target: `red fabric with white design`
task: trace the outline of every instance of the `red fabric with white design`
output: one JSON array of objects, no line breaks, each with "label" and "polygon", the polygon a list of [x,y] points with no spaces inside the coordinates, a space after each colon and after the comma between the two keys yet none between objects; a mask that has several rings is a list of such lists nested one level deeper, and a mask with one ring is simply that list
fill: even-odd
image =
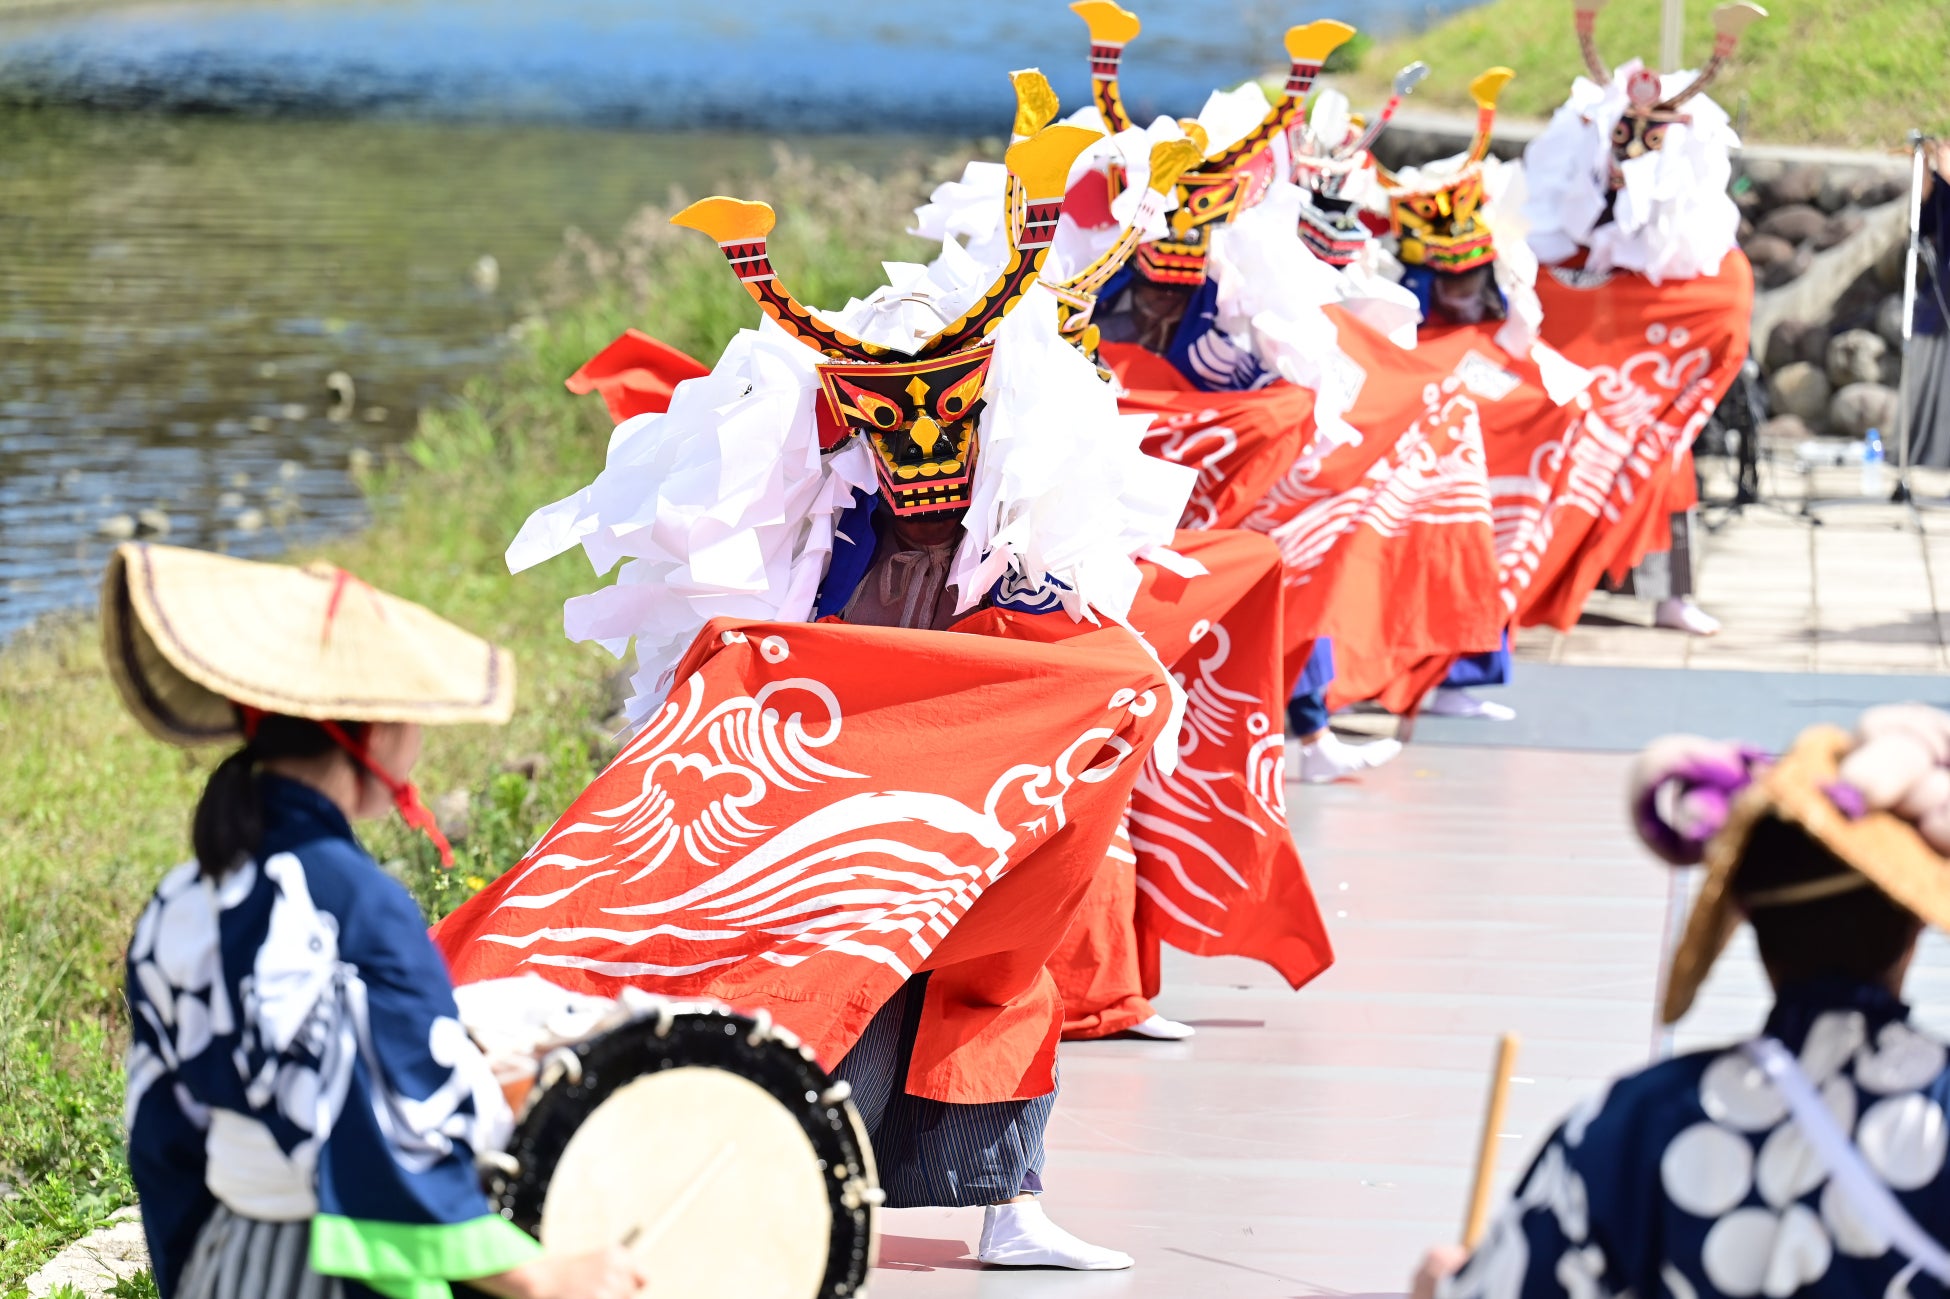
[{"label": "red fabric with white design", "polygon": [[[1561,566],[1566,555],[1551,550],[1550,543],[1557,515],[1553,505],[1580,447],[1588,440],[1602,440],[1606,431],[1590,417],[1588,395],[1560,405],[1552,399],[1537,363],[1529,357],[1513,357],[1494,342],[1498,321],[1478,325],[1427,330],[1420,345],[1436,356],[1461,344],[1503,371],[1503,380],[1478,379],[1476,387],[1490,391],[1510,385],[1507,394],[1485,405],[1482,412],[1502,616],[1513,620],[1535,586],[1552,586],[1556,576],[1546,565],[1547,555]],[[1444,654],[1418,664],[1377,696],[1383,706],[1400,713],[1414,710],[1427,693],[1441,683],[1461,654]]]},{"label": "red fabric with white design", "polygon": [[[1314,422],[1312,392],[1283,383],[1247,393],[1133,391],[1120,403],[1124,409],[1161,417],[1146,440],[1146,451],[1200,470],[1186,526],[1240,527],[1272,536],[1285,562],[1284,650],[1289,684],[1296,680],[1314,640],[1329,635],[1337,642],[1332,701],[1371,699],[1425,658],[1495,649],[1501,636],[1492,518],[1483,449],[1484,410],[1508,384],[1504,371],[1461,338],[1408,352],[1340,308],[1331,308],[1343,354],[1365,377],[1346,421],[1357,436],[1322,439]],[[1126,361],[1129,349],[1104,348],[1113,366]]]},{"label": "red fabric with white design", "polygon": [[709,374],[709,368],[683,352],[631,328],[574,373],[564,384],[572,394],[582,395],[594,391],[601,395],[613,420],[619,424],[638,414],[667,412],[674,388],[684,380]]},{"label": "red fabric with white design", "polygon": [[[1143,769],[1130,807],[1129,828],[1136,869],[1129,889],[1101,877],[1051,968],[1065,999],[1066,1037],[1093,1037],[1121,1031],[1151,1014],[1142,998],[1156,992],[1157,951],[1161,942],[1200,955],[1242,955],[1265,961],[1297,989],[1333,962],[1329,939],[1286,823],[1283,770],[1286,681],[1280,648],[1282,565],[1277,549],[1265,538],[1245,531],[1179,532],[1172,547],[1209,571],[1187,579],[1149,563],[1129,619],[1187,690],[1187,710],[1175,770],[1164,775],[1153,758]],[[1130,872],[1113,854],[1103,865],[1103,876]]]},{"label": "red fabric with white design", "polygon": [[1148,996],[1155,992],[1155,945],[1148,948],[1139,942],[1136,925],[1137,905],[1136,858],[1125,826],[1120,826],[1064,940],[1049,968],[1063,1002],[1063,1040],[1090,1040],[1122,1033],[1155,1014]]},{"label": "red fabric with white design", "polygon": [[669,700],[520,863],[442,923],[434,934],[458,983],[536,972],[567,988],[612,996],[625,983],[659,994],[766,1008],[832,1065],[851,1047],[873,1014],[913,972],[933,970],[909,1077],[910,1093],[963,1104],[1045,1095],[1051,1090],[1061,1004],[1046,966],[1099,867],[1169,707],[1159,663],[1123,628],[1081,626],[1065,616],[982,610],[947,632],[713,620],[689,650]]},{"label": "red fabric with white design", "polygon": [[1691,444],[1737,376],[1748,349],[1754,278],[1748,261],[1738,251],[1729,254],[1717,275],[1655,285],[1635,272],[1596,276],[1562,268],[1545,268],[1536,285],[1546,313],[1542,335],[1550,345],[1599,376],[1591,391],[1599,427],[1578,442],[1554,511],[1553,534],[1543,568],[1552,577],[1533,586],[1519,614],[1520,626],[1549,625],[1566,631],[1578,620],[1586,600],[1607,573],[1620,578],[1646,555],[1669,545],[1668,517],[1697,503]]}]

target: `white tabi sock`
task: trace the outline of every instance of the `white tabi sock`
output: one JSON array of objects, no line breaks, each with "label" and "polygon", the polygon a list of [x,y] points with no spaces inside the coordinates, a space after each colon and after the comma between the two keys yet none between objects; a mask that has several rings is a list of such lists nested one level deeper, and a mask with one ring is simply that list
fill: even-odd
[{"label": "white tabi sock", "polygon": [[1051,1267],[1078,1270],[1124,1270],[1133,1266],[1133,1258],[1123,1253],[1087,1243],[1052,1223],[1037,1199],[987,1206],[976,1259],[985,1264],[1010,1267]]}]

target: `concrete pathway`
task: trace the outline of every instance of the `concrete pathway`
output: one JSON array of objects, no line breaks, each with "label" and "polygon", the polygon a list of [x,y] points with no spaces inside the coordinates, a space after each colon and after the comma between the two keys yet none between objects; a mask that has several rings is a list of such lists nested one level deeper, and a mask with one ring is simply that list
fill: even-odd
[{"label": "concrete pathway", "polygon": [[[1775,448],[1762,467],[1762,493],[1770,506],[1751,506],[1737,516],[1710,509],[1698,579],[1698,600],[1725,624],[1718,637],[1697,638],[1651,627],[1652,606],[1645,601],[1599,594],[1588,604],[1583,622],[1567,634],[1533,628],[1518,637],[1518,657],[1559,664],[1843,673],[1934,673],[1950,668],[1950,509],[1909,509],[1884,502],[1811,504],[1805,502],[1860,496],[1862,480],[1859,468],[1800,469],[1791,448]],[[1950,474],[1917,472],[1917,496],[1950,504]]]},{"label": "concrete pathway", "polygon": [[[1671,1046],[1655,1025],[1654,1002],[1664,934],[1688,903],[1677,879],[1640,850],[1621,813],[1626,756],[1454,748],[1414,751],[1361,785],[1288,789],[1292,823],[1337,946],[1338,965],[1297,994],[1254,963],[1168,956],[1161,1010],[1199,1027],[1190,1043],[1107,1042],[1066,1045],[1047,1174],[1052,1215],[1082,1236],[1133,1252],[1139,1267],[1114,1275],[980,1270],[967,1259],[980,1227],[980,1211],[906,1210],[888,1214],[873,1299],[1181,1299],[1199,1294],[1241,1299],[1399,1294],[1423,1248],[1458,1235],[1496,1038],[1510,1030],[1524,1039],[1500,1151],[1499,1183],[1509,1185],[1556,1122],[1578,1099]],[[1675,1043],[1679,1049],[1730,1040],[1755,1029],[1768,1005],[1751,950],[1740,947],[1725,961]],[[1950,949],[1932,936],[1910,990],[1919,1003],[1950,1006]]]}]

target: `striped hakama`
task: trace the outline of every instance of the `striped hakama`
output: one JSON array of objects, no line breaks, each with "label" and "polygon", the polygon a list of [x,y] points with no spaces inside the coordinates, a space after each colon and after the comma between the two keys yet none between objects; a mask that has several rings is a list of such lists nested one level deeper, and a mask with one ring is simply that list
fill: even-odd
[{"label": "striped hakama", "polygon": [[345,1291],[339,1278],[315,1274],[309,1266],[310,1221],[270,1222],[241,1217],[220,1204],[197,1235],[195,1249],[175,1290],[175,1299],[341,1299]]},{"label": "striped hakama", "polygon": [[869,1133],[887,1207],[964,1207],[1004,1202],[1025,1191],[1039,1192],[1045,1155],[1044,1135],[1057,1092],[1029,1100],[959,1105],[908,1095],[904,1086],[923,1004],[927,975],[910,980],[879,1012],[833,1072],[851,1085],[853,1101]]}]

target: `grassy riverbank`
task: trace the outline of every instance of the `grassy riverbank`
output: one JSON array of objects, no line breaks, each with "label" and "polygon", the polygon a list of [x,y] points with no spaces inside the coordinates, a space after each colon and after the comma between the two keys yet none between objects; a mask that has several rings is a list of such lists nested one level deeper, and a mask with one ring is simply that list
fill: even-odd
[{"label": "grassy riverbank", "polygon": [[[379,859],[398,862],[431,914],[442,914],[514,860],[594,773],[603,753],[614,661],[598,649],[566,643],[560,632],[561,601],[594,582],[578,555],[510,579],[500,556],[528,511],[584,485],[600,466],[609,426],[597,399],[568,397],[561,379],[630,324],[708,360],[757,313],[707,239],[666,225],[662,211],[646,210],[615,244],[575,243],[550,278],[543,309],[508,362],[425,419],[405,461],[374,476],[374,528],[324,549],[321,556],[512,648],[518,657],[521,698],[511,726],[433,732],[417,780],[430,796],[461,789],[470,795],[471,829],[453,873],[438,872],[425,845],[391,822],[367,839]],[[133,1200],[121,1154],[121,951],[136,912],[161,871],[187,854],[187,816],[213,754],[180,754],[149,740],[123,712],[102,672],[92,624],[79,619],[38,628],[0,654],[0,904],[0,1295],[10,1296],[51,1253]],[[889,232],[923,188],[918,174],[878,181],[783,161],[777,174],[744,190],[781,208],[773,252],[797,292],[812,302],[838,304],[880,282],[879,260],[922,252],[917,242]]]},{"label": "grassy riverbank", "polygon": [[[1899,148],[1910,127],[1950,129],[1950,104],[1940,91],[1950,59],[1950,31],[1940,0],[1889,0],[1841,5],[1828,0],[1766,0],[1770,17],[1748,29],[1734,68],[1710,92],[1756,142]],[[1481,70],[1502,63],[1518,73],[1501,100],[1504,110],[1518,116],[1545,117],[1565,99],[1573,78],[1584,71],[1567,0],[1491,0],[1422,32],[1381,43],[1367,54],[1349,89],[1359,103],[1378,94],[1395,68],[1418,57],[1431,65],[1432,75],[1414,101],[1419,106],[1468,107],[1467,83]],[[1662,7],[1651,2],[1608,5],[1598,18],[1598,48],[1614,67],[1636,56],[1657,62]],[[1712,48],[1711,12],[1722,0],[1686,0],[1685,63],[1699,67]]]}]

